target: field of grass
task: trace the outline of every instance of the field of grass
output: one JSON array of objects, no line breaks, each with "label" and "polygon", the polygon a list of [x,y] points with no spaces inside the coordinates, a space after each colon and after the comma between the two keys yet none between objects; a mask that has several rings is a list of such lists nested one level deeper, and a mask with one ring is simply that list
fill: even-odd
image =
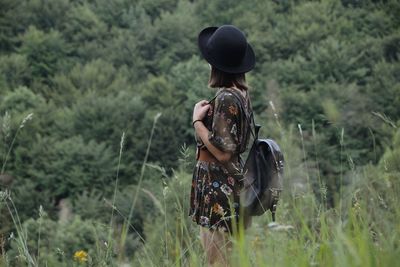
[{"label": "field of grass", "polygon": [[[271,217],[269,213],[254,218],[252,227],[245,232],[241,231],[232,237],[233,251],[231,258],[231,266],[391,266],[400,266],[397,257],[400,253],[400,216],[399,199],[400,185],[398,172],[394,172],[387,168],[385,160],[377,166],[369,165],[361,167],[353,166],[350,172],[344,173],[337,179],[343,179],[345,184],[335,197],[336,201],[334,207],[330,207],[327,201],[329,193],[318,178],[320,174],[314,175],[306,158],[307,152],[293,145],[293,141],[298,135],[301,141],[301,126],[299,135],[289,130],[279,141],[286,156],[285,190],[279,204],[276,223],[271,223]],[[37,218],[33,218],[27,222],[21,222],[14,205],[12,192],[5,190],[0,193],[0,205],[5,206],[10,214],[16,230],[6,241],[3,237],[0,266],[206,266],[205,256],[200,245],[199,228],[187,216],[191,179],[191,175],[188,171],[188,149],[182,149],[181,167],[168,177],[164,172],[165,182],[159,189],[163,195],[154,195],[145,189],[145,181],[140,180],[135,189],[135,194],[128,214],[123,214],[115,204],[116,190],[111,204],[109,225],[84,222],[77,217],[67,223],[55,222],[47,218],[45,211],[41,207]],[[151,211],[144,224],[143,237],[132,224],[127,223],[139,198],[150,196],[157,211]],[[62,237],[70,231],[78,231],[86,235],[87,249],[76,247],[73,255],[62,250]],[[127,235],[135,231],[140,244],[133,256],[126,255]],[[151,168],[163,173],[163,167],[148,164],[144,159],[142,171]],[[113,217],[122,217],[125,221],[121,228],[113,223]],[[11,242],[11,250],[4,251],[4,242]],[[124,135],[121,139],[120,156],[122,158]],[[118,188],[118,172],[114,187]]]}]

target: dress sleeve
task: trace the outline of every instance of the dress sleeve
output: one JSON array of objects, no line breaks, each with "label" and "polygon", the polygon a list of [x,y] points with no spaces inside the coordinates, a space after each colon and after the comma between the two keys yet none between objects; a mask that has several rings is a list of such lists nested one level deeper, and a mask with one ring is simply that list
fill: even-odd
[{"label": "dress sleeve", "polygon": [[222,151],[227,152],[235,152],[239,144],[238,131],[239,125],[239,117],[240,107],[237,98],[229,92],[224,92],[219,95],[215,100],[212,128],[208,135],[209,142]]}]

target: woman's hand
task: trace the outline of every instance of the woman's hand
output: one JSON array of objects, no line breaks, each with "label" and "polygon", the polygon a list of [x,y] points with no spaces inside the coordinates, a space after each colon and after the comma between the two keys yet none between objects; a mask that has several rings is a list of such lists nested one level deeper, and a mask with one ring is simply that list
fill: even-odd
[{"label": "woman's hand", "polygon": [[192,121],[198,120],[202,120],[205,116],[210,107],[210,105],[207,100],[202,100],[197,103],[196,103],[194,107]]}]

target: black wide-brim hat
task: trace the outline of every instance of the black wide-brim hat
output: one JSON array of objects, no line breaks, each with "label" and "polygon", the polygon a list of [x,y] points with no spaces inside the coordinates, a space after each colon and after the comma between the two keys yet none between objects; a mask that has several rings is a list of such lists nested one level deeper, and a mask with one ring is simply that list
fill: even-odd
[{"label": "black wide-brim hat", "polygon": [[198,36],[198,43],[199,49],[206,61],[216,68],[227,73],[244,73],[253,69],[255,65],[255,55],[253,49],[247,41],[243,32],[233,25],[224,25],[219,27],[208,27],[203,29]]}]

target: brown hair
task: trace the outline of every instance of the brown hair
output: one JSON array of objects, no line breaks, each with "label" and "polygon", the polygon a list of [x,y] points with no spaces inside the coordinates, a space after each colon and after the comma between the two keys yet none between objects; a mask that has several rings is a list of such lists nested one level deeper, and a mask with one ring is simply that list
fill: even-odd
[{"label": "brown hair", "polygon": [[249,88],[247,84],[246,85],[245,73],[233,74],[224,72],[218,69],[213,66],[211,66],[211,68],[210,77],[208,82],[208,86],[213,88],[218,87],[228,87],[235,86],[240,89],[243,90],[248,90]]}]

